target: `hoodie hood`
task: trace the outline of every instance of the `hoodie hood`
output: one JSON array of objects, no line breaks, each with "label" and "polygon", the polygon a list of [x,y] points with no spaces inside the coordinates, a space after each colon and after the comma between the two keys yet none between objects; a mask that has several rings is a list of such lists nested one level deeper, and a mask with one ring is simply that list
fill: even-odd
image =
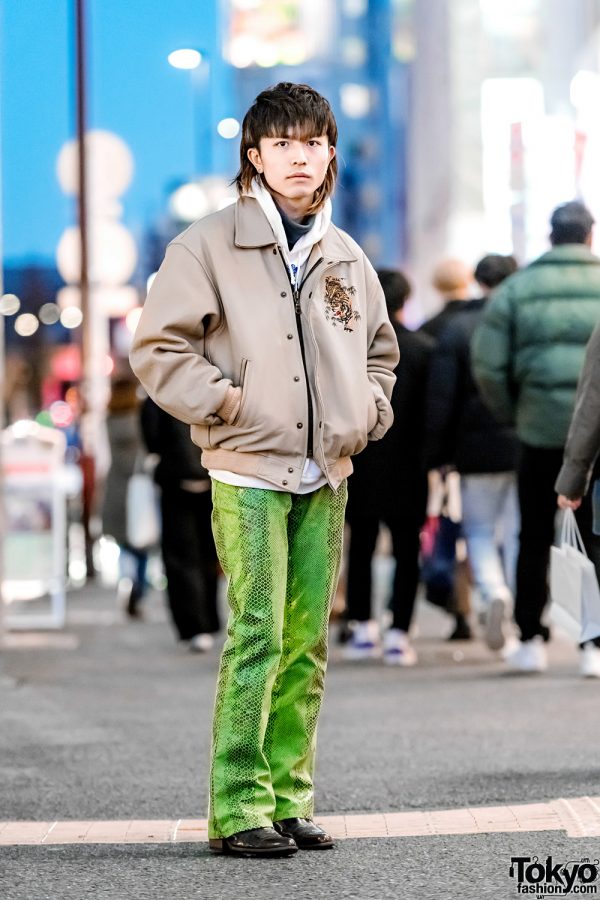
[{"label": "hoodie hood", "polygon": [[272,228],[275,237],[281,249],[289,271],[292,284],[301,281],[302,272],[314,245],[320,241],[327,231],[331,223],[332,205],[329,197],[325,202],[322,208],[316,215],[311,229],[297,241],[292,250],[288,250],[288,244],[281,216],[271,194],[264,186],[260,178],[254,178],[249,195],[256,199],[260,205]]}]

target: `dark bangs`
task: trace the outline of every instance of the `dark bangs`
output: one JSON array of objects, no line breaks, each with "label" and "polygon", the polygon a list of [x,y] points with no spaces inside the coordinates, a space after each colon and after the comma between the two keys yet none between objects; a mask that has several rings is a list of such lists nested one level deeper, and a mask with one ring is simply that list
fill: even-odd
[{"label": "dark bangs", "polygon": [[[289,137],[303,140],[326,134],[330,145],[335,147],[337,142],[337,125],[329,103],[324,97],[308,85],[282,82],[260,93],[244,117],[240,147],[240,168],[235,179],[240,194],[248,191],[257,172],[247,156],[249,148],[259,148],[261,138]],[[333,190],[337,173],[337,162],[335,156],[329,166],[325,180],[316,194],[310,211],[317,211]]]}]

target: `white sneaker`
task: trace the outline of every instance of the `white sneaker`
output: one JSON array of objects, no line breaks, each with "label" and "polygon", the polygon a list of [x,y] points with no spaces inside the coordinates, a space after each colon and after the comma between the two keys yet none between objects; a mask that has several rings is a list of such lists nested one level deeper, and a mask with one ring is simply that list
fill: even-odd
[{"label": "white sneaker", "polygon": [[394,665],[407,667],[415,665],[417,661],[417,656],[416,652],[410,643],[407,633],[399,629],[391,628],[385,632],[383,642],[383,659],[385,664],[390,665]]},{"label": "white sneaker", "polygon": [[544,640],[539,635],[528,641],[520,641],[516,649],[508,656],[506,660],[510,667],[517,671],[530,673],[541,672],[547,670],[547,655]]},{"label": "white sneaker", "polygon": [[380,654],[380,639],[379,628],[377,622],[373,620],[357,621],[350,638],[343,648],[343,656],[349,660],[356,661],[377,658]]},{"label": "white sneaker", "polygon": [[580,664],[580,674],[586,678],[600,678],[600,648],[591,643],[586,643],[581,651]]},{"label": "white sneaker", "polygon": [[496,651],[500,650],[504,647],[506,640],[505,630],[506,626],[507,610],[507,606],[503,598],[497,597],[492,600],[485,611],[484,622],[484,632],[486,644],[491,650]]},{"label": "white sneaker", "polygon": [[191,638],[189,642],[189,648],[191,652],[198,653],[202,653],[210,651],[214,645],[214,637],[208,633],[199,633]]}]

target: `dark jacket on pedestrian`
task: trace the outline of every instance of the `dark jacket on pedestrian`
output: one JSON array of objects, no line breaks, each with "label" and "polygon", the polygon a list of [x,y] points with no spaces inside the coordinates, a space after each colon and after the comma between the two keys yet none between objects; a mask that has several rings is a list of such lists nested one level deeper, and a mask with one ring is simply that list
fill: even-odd
[{"label": "dark jacket on pedestrian", "polygon": [[201,465],[201,451],[191,440],[189,427],[161,409],[150,397],[143,402],[141,414],[141,421],[144,440],[149,451],[159,455],[160,459],[156,467],[154,475],[156,482],[164,489],[181,486],[182,482],[209,481],[208,471]]},{"label": "dark jacket on pedestrian", "polygon": [[429,468],[438,468],[444,465],[453,465],[461,474],[476,474],[512,471],[516,468],[517,438],[512,428],[498,423],[483,402],[473,377],[470,359],[470,341],[487,302],[486,297],[469,301],[460,301],[460,308],[447,319],[444,329],[439,333],[437,344],[432,356],[427,393],[427,459]]},{"label": "dark jacket on pedestrian", "polygon": [[372,442],[353,460],[354,472],[349,481],[349,517],[355,511],[384,516],[401,514],[403,509],[421,505],[413,501],[415,497],[426,499],[426,470],[424,462],[425,422],[425,397],[428,369],[434,342],[427,335],[412,331],[397,322],[392,321],[400,352],[400,361],[395,370],[396,382],[393,388],[391,402],[395,421],[386,435],[379,442]]},{"label": "dark jacket on pedestrian", "polygon": [[498,287],[485,309],[472,341],[472,357],[474,374],[484,400],[499,421],[515,425],[518,436],[525,444],[542,448],[560,448],[564,446],[575,399],[576,388],[588,340],[600,318],[600,261],[584,244],[560,244],[544,254],[526,268],[514,274]]},{"label": "dark jacket on pedestrian", "polygon": [[572,499],[577,499],[583,496],[587,491],[593,468],[600,452],[600,324],[594,331],[587,348],[582,372],[577,391],[574,413],[570,425],[565,449],[563,465],[556,482],[555,488],[558,493]]},{"label": "dark jacket on pedestrian", "polygon": [[462,311],[464,306],[469,302],[463,299],[454,299],[446,302],[442,310],[421,325],[419,331],[436,340],[444,330],[457,313]]}]

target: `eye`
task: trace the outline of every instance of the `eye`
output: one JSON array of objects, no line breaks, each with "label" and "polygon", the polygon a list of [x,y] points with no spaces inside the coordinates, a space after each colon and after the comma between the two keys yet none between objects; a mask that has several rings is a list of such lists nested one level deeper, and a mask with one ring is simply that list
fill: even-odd
[{"label": "eye", "polygon": [[311,139],[307,142],[309,145],[310,146],[319,146],[321,145],[321,141],[317,139]]},{"label": "eye", "polygon": [[274,146],[278,147],[279,146],[283,147],[287,146],[289,142],[286,140],[282,140],[284,139],[277,141]]}]

